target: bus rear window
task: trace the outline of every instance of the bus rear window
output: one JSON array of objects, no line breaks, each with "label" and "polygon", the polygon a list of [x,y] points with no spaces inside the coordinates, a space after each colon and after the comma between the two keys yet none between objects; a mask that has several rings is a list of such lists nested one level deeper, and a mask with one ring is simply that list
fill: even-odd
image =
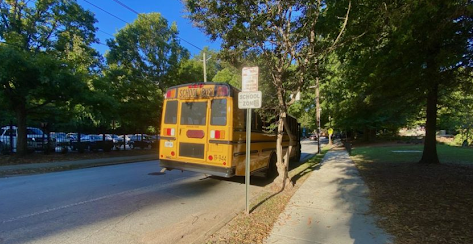
[{"label": "bus rear window", "polygon": [[226,125],[227,117],[227,100],[225,99],[214,99],[213,101],[212,99],[211,110],[211,125]]},{"label": "bus rear window", "polygon": [[180,121],[181,125],[206,125],[206,120],[207,102],[183,102],[181,106],[181,119]]},{"label": "bus rear window", "polygon": [[176,124],[177,122],[177,109],[178,101],[174,101],[176,100],[172,101],[167,101],[166,104],[166,108],[164,122],[166,124]]}]

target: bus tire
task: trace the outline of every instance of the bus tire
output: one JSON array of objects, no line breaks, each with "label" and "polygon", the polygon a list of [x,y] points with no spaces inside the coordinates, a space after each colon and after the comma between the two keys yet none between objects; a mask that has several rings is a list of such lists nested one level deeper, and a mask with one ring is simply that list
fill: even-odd
[{"label": "bus tire", "polygon": [[301,154],[301,148],[300,146],[296,148],[296,152],[293,158],[291,158],[291,162],[297,163],[300,162]]},{"label": "bus tire", "polygon": [[268,168],[266,173],[266,177],[269,178],[274,178],[278,176],[277,163],[277,157],[276,153],[272,153],[269,159]]}]

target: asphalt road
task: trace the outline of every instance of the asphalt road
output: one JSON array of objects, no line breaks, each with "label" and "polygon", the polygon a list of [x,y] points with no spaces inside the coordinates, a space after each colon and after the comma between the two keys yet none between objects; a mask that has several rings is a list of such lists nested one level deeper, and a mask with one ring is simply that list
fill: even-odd
[{"label": "asphalt road", "polygon": [[[202,174],[190,172],[168,171],[164,174],[159,174],[159,161],[144,162],[92,168],[37,175],[6,178],[0,178],[0,243],[59,243],[63,244],[70,243],[190,243],[200,240],[206,233],[228,221],[239,210],[243,210],[245,205],[244,177],[237,177],[230,180],[206,176]],[[316,142],[304,141],[301,158],[305,159],[317,151]],[[254,195],[259,194],[270,181],[252,178],[252,186],[250,192]]]}]

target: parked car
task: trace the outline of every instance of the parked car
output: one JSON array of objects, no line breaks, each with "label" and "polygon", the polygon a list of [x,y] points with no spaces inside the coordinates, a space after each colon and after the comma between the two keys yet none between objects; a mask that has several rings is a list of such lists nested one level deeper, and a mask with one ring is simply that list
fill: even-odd
[{"label": "parked car", "polygon": [[67,134],[63,132],[51,132],[50,134],[50,138],[54,143],[55,141],[56,146],[65,147],[70,145],[71,141],[71,139],[67,137]]},{"label": "parked car", "polygon": [[310,134],[309,137],[310,140],[317,140],[317,135],[315,134]]},{"label": "parked car", "polygon": [[121,135],[117,135],[113,134],[115,135],[111,135],[114,145],[116,149],[122,148],[124,144],[127,145],[129,145],[130,138],[126,135],[125,136]]},{"label": "parked car", "polygon": [[[0,128],[0,151],[2,152],[10,150],[11,146],[11,142],[13,145],[13,151],[16,152],[17,141],[18,133],[18,126],[5,126]],[[47,142],[47,137],[41,129],[33,127],[27,127],[27,148],[31,150],[36,150],[43,149]],[[54,147],[54,144],[49,146]]]},{"label": "parked car", "polygon": [[96,150],[110,151],[113,147],[114,146],[112,137],[109,135],[105,135],[105,139],[103,135],[95,135],[91,134],[93,135],[85,135],[81,136],[80,141],[76,140],[72,142],[72,149],[82,151],[86,149],[90,151],[98,151]]},{"label": "parked car", "polygon": [[159,144],[159,136],[151,136],[144,134],[136,134],[130,136],[130,140],[128,143],[128,144],[132,149],[137,148],[157,148]]}]

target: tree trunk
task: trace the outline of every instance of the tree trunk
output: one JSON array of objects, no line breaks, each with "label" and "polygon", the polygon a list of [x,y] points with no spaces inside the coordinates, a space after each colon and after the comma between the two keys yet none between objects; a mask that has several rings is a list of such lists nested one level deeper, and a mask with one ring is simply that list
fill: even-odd
[{"label": "tree trunk", "polygon": [[[321,137],[321,128],[320,123],[321,125],[321,117],[320,98],[320,85],[318,73],[316,73],[315,81],[316,81],[315,87],[316,99],[316,117],[317,137],[317,141],[318,149],[317,154],[321,154],[320,135]],[[315,68],[318,69],[318,67],[319,66],[315,65]]]},{"label": "tree trunk", "polygon": [[438,83],[435,83],[431,89],[429,89],[428,94],[427,100],[426,127],[425,126],[426,133],[424,143],[424,148],[422,157],[419,163],[426,164],[439,164],[440,162],[438,158],[437,150],[436,145],[436,127],[437,111],[438,89]]},{"label": "tree trunk", "polygon": [[[287,112],[286,114],[282,85],[278,87],[278,95],[277,93],[279,105],[279,120],[278,129],[276,151],[277,157],[277,161],[276,166],[277,164],[278,175],[274,182],[275,187],[279,190],[283,191],[286,187],[290,188],[293,186],[291,181],[289,179],[288,172],[289,158],[288,154],[292,147],[289,147],[287,150],[286,155],[283,155],[283,147],[282,147],[284,131],[284,126]],[[290,133],[289,128],[285,128],[289,135]],[[292,141],[290,141],[291,146]],[[278,76],[279,78],[282,76]]]},{"label": "tree trunk", "polygon": [[17,118],[17,143],[16,148],[17,152],[19,155],[23,155],[27,154],[27,139],[26,112],[26,106],[21,103],[16,105],[15,110]]}]

